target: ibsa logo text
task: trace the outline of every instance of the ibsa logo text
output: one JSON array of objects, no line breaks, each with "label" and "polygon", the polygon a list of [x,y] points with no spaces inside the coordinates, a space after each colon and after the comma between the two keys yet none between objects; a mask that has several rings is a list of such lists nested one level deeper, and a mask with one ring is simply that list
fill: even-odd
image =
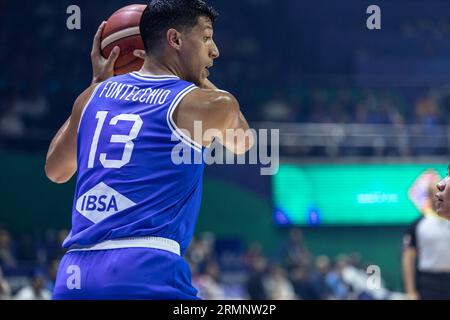
[{"label": "ibsa logo text", "polygon": [[[83,199],[82,203],[81,210],[92,211],[96,210],[100,212],[113,210],[116,212],[118,211],[117,202],[115,196],[111,196],[109,200],[107,195],[103,195],[99,197],[92,195],[89,196],[85,196],[81,199]],[[108,204],[105,202],[108,201]]]},{"label": "ibsa logo text", "polygon": [[129,208],[135,205],[135,203],[115,190],[104,183],[101,182],[78,198],[76,204],[77,211],[91,221],[97,223],[107,218],[112,215]]}]

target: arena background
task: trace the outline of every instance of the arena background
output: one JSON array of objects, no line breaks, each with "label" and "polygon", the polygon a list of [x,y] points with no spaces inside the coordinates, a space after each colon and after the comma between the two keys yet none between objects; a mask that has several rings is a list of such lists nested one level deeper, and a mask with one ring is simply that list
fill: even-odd
[{"label": "arena background", "polygon": [[[222,54],[211,73],[211,80],[220,87],[235,94],[253,128],[280,128],[280,148],[281,164],[310,165],[354,165],[421,164],[445,176],[450,144],[448,136],[449,125],[450,35],[449,3],[445,1],[292,1],[251,0],[233,1],[209,1],[221,12],[215,27],[215,38]],[[55,265],[63,252],[57,248],[62,233],[70,227],[70,212],[73,200],[74,180],[65,185],[54,185],[44,175],[45,154],[51,138],[68,115],[76,97],[91,81],[90,51],[93,36],[99,23],[120,7],[139,1],[16,1],[2,0],[0,6],[0,164],[3,169],[0,180],[0,265],[11,292],[3,297],[13,297],[34,278],[40,277],[51,292]],[[397,219],[389,222],[326,224],[313,223],[297,226],[297,234],[288,223],[280,223],[274,203],[274,177],[260,175],[257,165],[217,165],[208,167],[205,173],[203,202],[192,247],[187,257],[193,268],[195,282],[205,299],[255,299],[254,290],[259,282],[267,284],[264,298],[346,299],[402,298],[403,285],[401,275],[402,236],[408,224],[421,215],[420,211],[400,212]],[[360,287],[368,265],[379,265],[385,290],[377,293]],[[301,185],[314,193],[333,192],[333,184],[338,189],[342,180],[353,181],[358,173],[339,178],[329,175],[326,188],[322,185]],[[66,8],[74,3],[81,8],[81,30],[68,30]],[[381,8],[381,30],[368,30],[366,9],[374,3]],[[359,272],[357,277],[345,280],[341,275],[344,268],[353,268]],[[312,192],[299,188],[298,194]],[[289,243],[289,234],[296,239]]]}]

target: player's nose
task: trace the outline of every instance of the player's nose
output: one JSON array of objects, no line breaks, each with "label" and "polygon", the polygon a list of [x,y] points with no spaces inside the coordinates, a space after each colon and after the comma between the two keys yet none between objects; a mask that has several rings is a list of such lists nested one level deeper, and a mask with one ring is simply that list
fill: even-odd
[{"label": "player's nose", "polygon": [[437,184],[436,186],[438,190],[442,192],[443,191],[444,191],[446,184],[445,185],[445,180],[446,179],[442,180],[438,183]]},{"label": "player's nose", "polygon": [[212,47],[210,53],[212,59],[217,59],[220,55],[219,49],[218,48],[214,41],[213,40]]}]

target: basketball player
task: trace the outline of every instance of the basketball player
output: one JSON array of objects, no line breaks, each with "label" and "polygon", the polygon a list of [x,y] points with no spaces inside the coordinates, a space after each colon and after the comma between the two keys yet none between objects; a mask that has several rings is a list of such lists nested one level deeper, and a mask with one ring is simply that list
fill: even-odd
[{"label": "basketball player", "polygon": [[[214,128],[221,132],[238,129],[247,130],[248,126],[237,101],[230,93],[216,89],[207,79],[214,60],[220,56],[213,38],[213,25],[217,12],[200,0],[152,0],[144,12],[139,27],[145,46],[145,61],[141,71],[110,78],[118,51],[114,51],[108,60],[99,56],[101,26],[96,36],[92,55],[95,81],[76,99],[71,115],[51,142],[45,167],[48,178],[57,183],[67,182],[77,170],[77,181],[72,214],[72,230],[62,245],[69,250],[60,262],[53,299],[197,299],[197,291],[192,285],[189,267],[183,258],[192,236],[201,200],[204,163],[190,163],[175,164],[171,157],[175,147],[184,144],[183,152],[195,154],[203,152],[213,139],[221,136],[194,137],[194,121],[201,121],[203,131]],[[219,142],[237,155],[245,152],[253,145],[253,138],[223,139]]]},{"label": "basketball player", "polygon": [[[423,215],[412,223],[405,234],[403,240],[404,245],[402,257],[403,263],[403,275],[406,293],[409,299],[437,300],[450,299],[450,253],[448,249],[450,242],[450,222],[436,215],[436,205],[439,201],[435,202],[433,198],[436,191],[435,182],[432,181],[428,189],[427,199],[430,203],[424,206],[422,211]],[[432,180],[440,179],[437,174]]]}]

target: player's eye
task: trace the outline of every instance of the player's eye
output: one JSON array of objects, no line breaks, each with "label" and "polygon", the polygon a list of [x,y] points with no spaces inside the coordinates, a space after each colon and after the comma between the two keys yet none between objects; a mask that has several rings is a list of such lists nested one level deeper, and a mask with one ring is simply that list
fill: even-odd
[{"label": "player's eye", "polygon": [[205,36],[203,39],[205,42],[212,39],[212,37],[210,36]]}]

